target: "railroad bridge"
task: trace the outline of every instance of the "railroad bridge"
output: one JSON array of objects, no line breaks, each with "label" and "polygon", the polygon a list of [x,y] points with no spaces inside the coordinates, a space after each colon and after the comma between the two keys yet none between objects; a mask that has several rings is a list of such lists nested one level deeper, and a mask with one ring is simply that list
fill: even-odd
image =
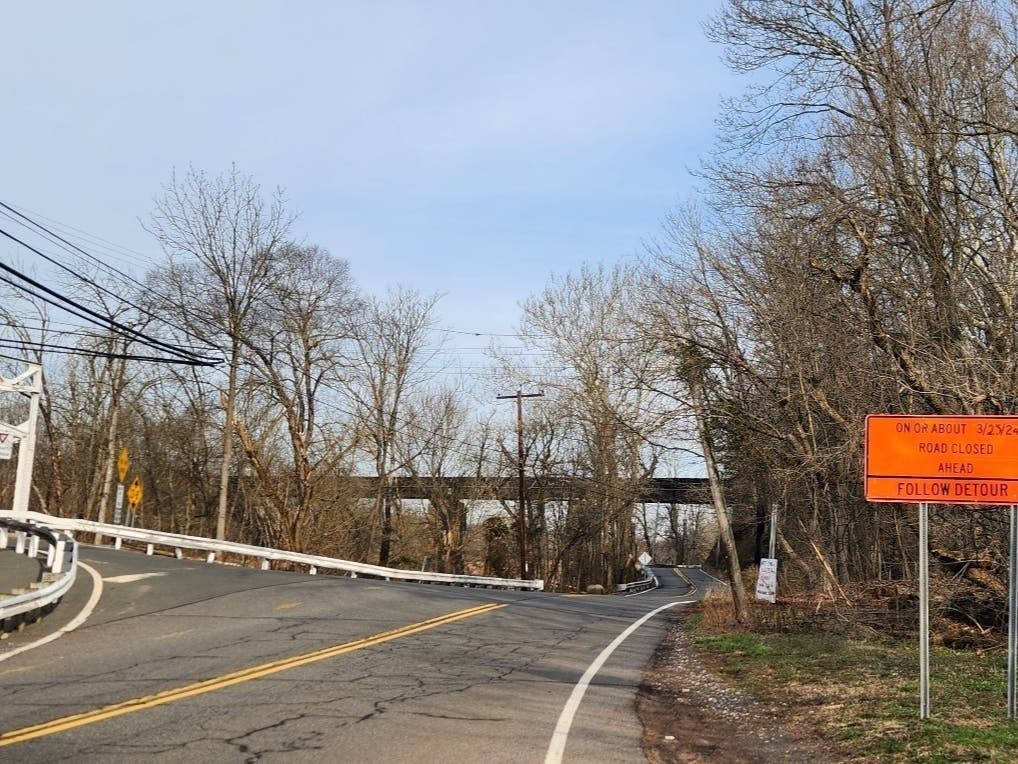
[{"label": "railroad bridge", "polygon": [[[401,499],[426,499],[441,492],[449,492],[461,500],[500,500],[515,501],[518,497],[519,482],[515,477],[401,477],[393,478],[393,493]],[[705,478],[687,478],[665,477],[645,479],[638,498],[638,502],[669,504],[710,504],[709,481]],[[526,495],[530,500],[565,501],[576,498],[592,491],[596,494],[598,487],[594,481],[573,477],[552,477],[526,480]],[[360,483],[359,494],[366,496],[377,495],[380,480],[376,477],[355,477],[354,481]]]}]

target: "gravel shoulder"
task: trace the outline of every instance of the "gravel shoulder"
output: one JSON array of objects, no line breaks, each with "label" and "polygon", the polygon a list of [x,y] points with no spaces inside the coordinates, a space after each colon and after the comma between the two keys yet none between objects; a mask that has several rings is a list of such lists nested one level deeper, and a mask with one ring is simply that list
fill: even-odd
[{"label": "gravel shoulder", "polygon": [[682,625],[687,613],[673,615],[667,632],[645,673],[637,701],[637,713],[644,727],[643,748],[649,762],[663,764],[710,762],[714,764],[752,764],[779,761],[792,763],[843,761],[812,725],[787,706],[765,704],[731,687],[698,656]]}]

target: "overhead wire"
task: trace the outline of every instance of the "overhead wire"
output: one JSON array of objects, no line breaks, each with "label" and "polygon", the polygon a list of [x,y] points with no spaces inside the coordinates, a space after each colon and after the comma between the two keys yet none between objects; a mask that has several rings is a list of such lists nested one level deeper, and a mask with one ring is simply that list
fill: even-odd
[{"label": "overhead wire", "polygon": [[[194,365],[215,365],[219,362],[215,359],[203,358],[190,350],[165,342],[124,324],[110,316],[102,314],[50,288],[4,263],[0,262],[0,270],[11,275],[29,285],[27,287],[6,277],[0,277],[2,281],[47,303],[98,326],[112,330],[124,337],[137,341],[154,349],[160,349],[176,357],[182,362]],[[0,227],[1,235],[37,254],[41,254],[38,250]]]},{"label": "overhead wire", "polygon": [[[22,226],[31,230],[33,228],[43,236],[70,253],[80,255],[94,263],[109,275],[114,275],[132,284],[143,293],[150,293],[165,301],[166,296],[121,270],[115,268],[81,247],[66,239],[7,203],[0,201],[0,213]],[[111,291],[94,280],[90,279],[37,249],[30,250],[84,283],[106,294],[136,310],[173,328],[190,338],[194,335],[186,329],[165,316],[156,314]]]},{"label": "overhead wire", "polygon": [[[126,262],[134,263],[148,258],[149,254],[135,250],[86,231],[64,222],[56,220],[36,211],[29,210],[19,205],[8,205],[19,214],[37,220],[43,220],[50,224],[51,228],[65,231],[67,237],[74,237],[88,242],[90,246],[100,250],[104,250],[118,259],[122,259]],[[109,270],[116,270],[105,261],[100,260],[101,267],[105,267]]]},{"label": "overhead wire", "polygon": [[59,355],[68,355],[142,361],[161,363],[174,363],[182,365],[199,366],[208,366],[207,363],[197,361],[179,360],[169,360],[164,357],[88,349],[77,346],[69,346],[47,342],[40,342],[28,340],[0,338],[0,348],[12,350],[24,350],[31,349],[41,352],[53,353]]},{"label": "overhead wire", "polygon": [[[86,238],[102,242],[117,250],[136,255],[142,254],[126,248],[36,213],[31,216],[24,210],[0,200],[0,213],[22,226],[32,228],[67,251],[85,257],[107,273],[118,277],[132,284],[140,290],[154,294],[162,300],[167,300],[165,295],[127,273],[116,268],[39,222],[36,218],[46,219],[55,225],[67,227]],[[173,327],[186,336],[194,336],[187,329],[170,321],[164,316],[156,316],[144,308],[134,304],[96,283],[82,276],[67,266],[37,250],[32,250],[38,255],[83,281],[139,311]],[[437,328],[431,330],[440,333],[479,337],[498,337],[520,339],[550,339],[550,335],[488,332],[447,327]],[[550,351],[529,351],[533,353],[547,353]],[[526,345],[517,347],[521,350],[528,349]],[[476,348],[481,352],[487,348]]]}]

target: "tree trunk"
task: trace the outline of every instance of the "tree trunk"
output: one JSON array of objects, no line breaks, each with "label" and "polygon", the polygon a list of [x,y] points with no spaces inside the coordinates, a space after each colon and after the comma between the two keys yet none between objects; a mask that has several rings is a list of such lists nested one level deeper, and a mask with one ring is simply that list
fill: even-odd
[{"label": "tree trunk", "polygon": [[737,549],[729,518],[727,505],[721,480],[717,467],[707,425],[705,404],[698,369],[689,369],[686,375],[706,468],[721,541],[729,559],[729,571],[734,608],[737,621],[743,624],[749,623],[750,617],[747,605],[747,598],[741,574],[741,568]]}]

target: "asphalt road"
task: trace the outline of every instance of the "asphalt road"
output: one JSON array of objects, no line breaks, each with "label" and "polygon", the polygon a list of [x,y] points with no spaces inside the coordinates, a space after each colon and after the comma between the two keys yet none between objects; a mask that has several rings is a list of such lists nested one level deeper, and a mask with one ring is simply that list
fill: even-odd
[{"label": "asphalt road", "polygon": [[668,569],[656,569],[664,587],[635,596],[578,596],[454,588],[252,570],[85,546],[80,558],[102,578],[101,598],[81,625],[46,644],[26,650],[33,641],[67,626],[93,599],[93,581],[86,569],[53,616],[0,644],[0,762],[375,762],[642,762],[640,726],[633,707],[641,672],[664,633],[667,611],[657,612],[608,652],[607,648],[643,617],[666,604],[695,600],[708,582],[692,570],[696,588]]}]

